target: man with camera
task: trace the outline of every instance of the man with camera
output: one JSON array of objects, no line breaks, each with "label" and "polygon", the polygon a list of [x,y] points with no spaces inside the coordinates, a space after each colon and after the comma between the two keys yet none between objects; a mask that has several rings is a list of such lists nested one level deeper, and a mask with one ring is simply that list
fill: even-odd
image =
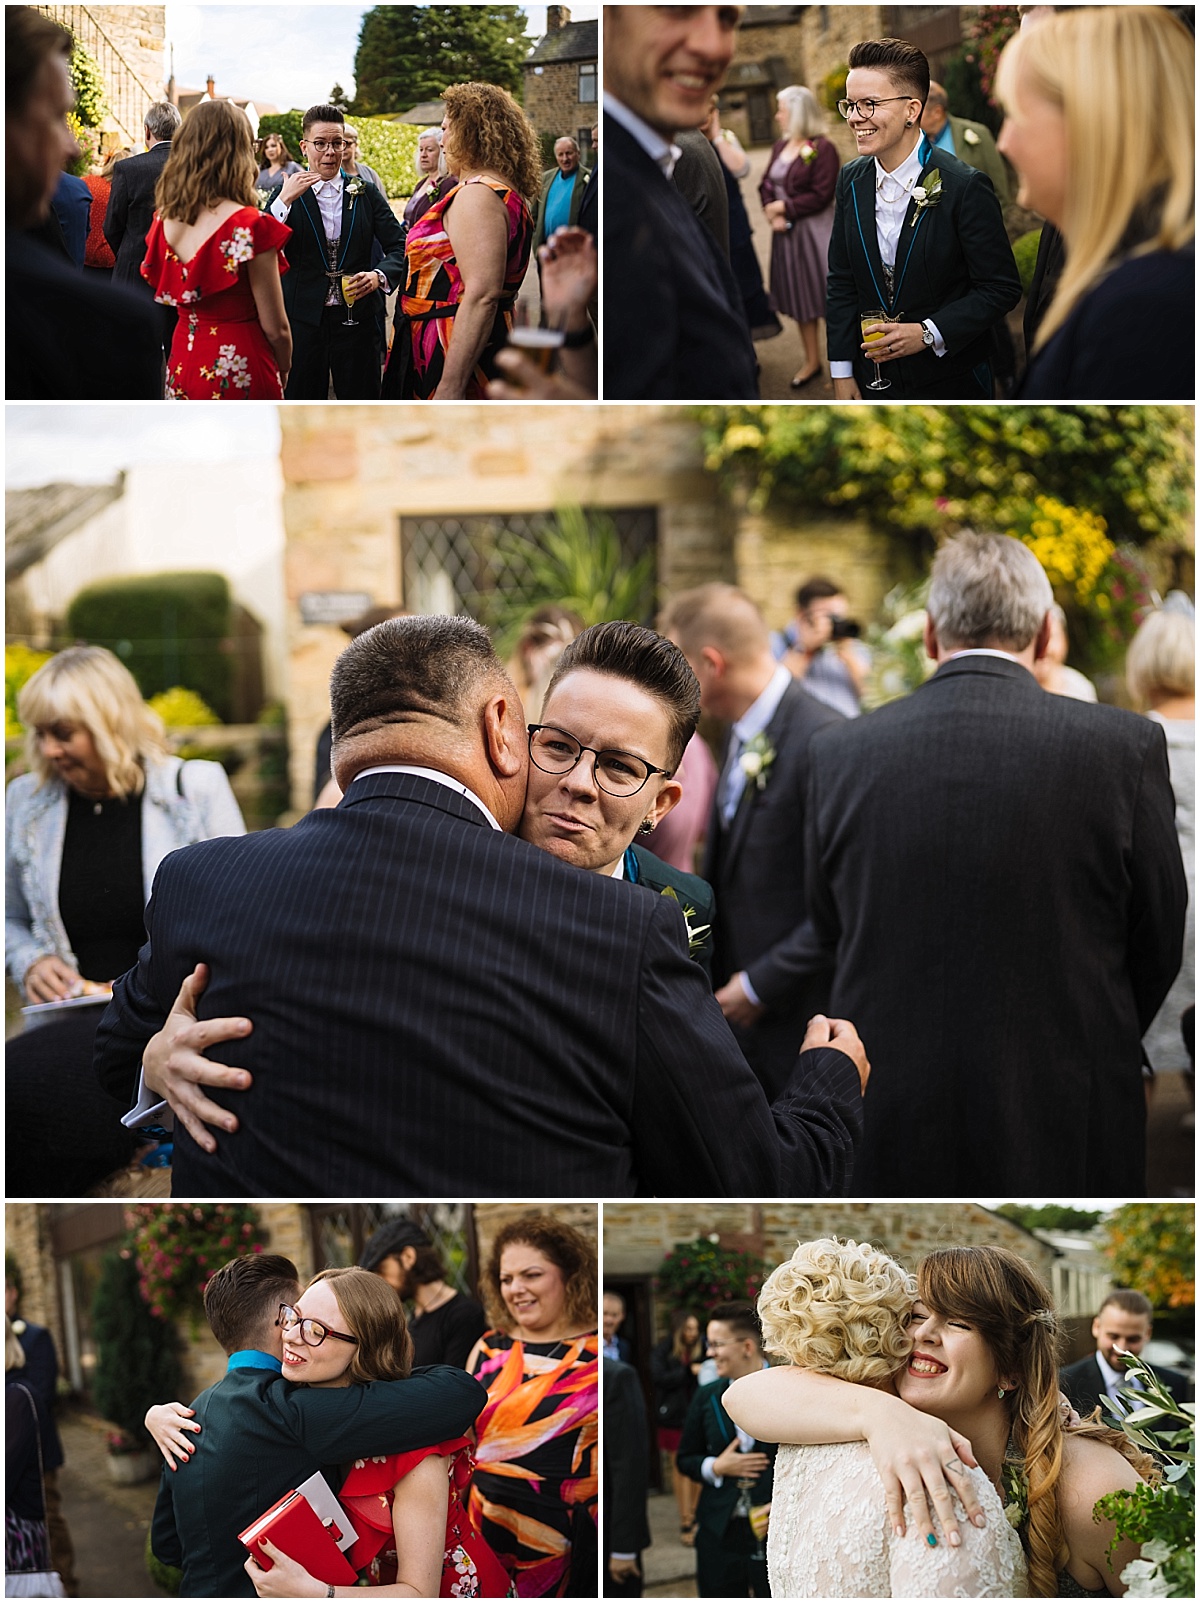
[{"label": "man with camera", "polygon": [[838,586],[829,579],[815,576],[801,585],[796,593],[796,616],[783,632],[772,637],[775,654],[796,678],[801,679],[811,695],[850,719],[860,716],[861,696],[870,665],[869,651],[860,641],[860,625],[849,617],[848,601]]}]

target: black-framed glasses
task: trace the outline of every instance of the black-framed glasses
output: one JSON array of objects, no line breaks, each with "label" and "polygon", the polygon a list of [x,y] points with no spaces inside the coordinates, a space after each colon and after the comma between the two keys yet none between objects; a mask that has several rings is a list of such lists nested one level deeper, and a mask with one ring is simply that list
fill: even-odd
[{"label": "black-framed glasses", "polygon": [[585,752],[593,756],[593,777],[599,788],[614,796],[631,796],[640,791],[653,774],[669,777],[671,771],[651,765],[644,759],[633,754],[614,750],[598,750],[586,746],[569,733],[554,726],[527,725],[531,761],[543,772],[560,775],[572,772]]},{"label": "black-framed glasses", "polygon": [[320,1321],[300,1316],[297,1309],[289,1305],[284,1304],[279,1306],[276,1324],[286,1335],[298,1332],[302,1342],[311,1347],[319,1347],[328,1336],[357,1346],[358,1338],[332,1330]]},{"label": "black-framed glasses", "polygon": [[341,140],[327,140],[317,139],[303,141],[320,153],[343,150],[346,141]]},{"label": "black-framed glasses", "polygon": [[879,105],[896,101],[912,99],[913,95],[901,97],[886,97],[882,99],[866,98],[859,100],[840,99],[837,103],[837,110],[844,119],[848,119],[854,113],[870,119]]}]

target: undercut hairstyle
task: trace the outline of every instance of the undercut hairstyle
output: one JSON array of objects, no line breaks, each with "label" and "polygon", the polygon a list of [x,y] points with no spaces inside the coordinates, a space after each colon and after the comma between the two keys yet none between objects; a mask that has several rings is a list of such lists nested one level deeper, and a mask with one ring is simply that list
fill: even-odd
[{"label": "undercut hairstyle", "polygon": [[73,46],[72,36],[69,31],[32,6],[5,6],[5,49],[6,117],[12,118],[25,113],[36,79],[45,61],[57,54],[69,59]]},{"label": "undercut hairstyle", "polygon": [[[968,1323],[982,1336],[1007,1394],[1004,1405],[1010,1419],[1011,1443],[1027,1477],[1029,1518],[1020,1536],[1028,1558],[1031,1591],[1034,1596],[1057,1596],[1058,1575],[1069,1557],[1058,1500],[1058,1484],[1062,1466],[1064,1429],[1059,1408],[1059,1369],[1061,1330],[1046,1284],[1022,1258],[1008,1249],[986,1246],[946,1248],[930,1253],[918,1267],[918,1297],[935,1315]],[[1115,1448],[1144,1479],[1155,1473],[1152,1461],[1133,1446],[1120,1430],[1087,1421],[1071,1431]]]},{"label": "undercut hairstyle", "polygon": [[551,1215],[530,1213],[510,1222],[497,1233],[480,1276],[479,1291],[491,1325],[511,1335],[514,1325],[500,1290],[500,1262],[505,1249],[517,1244],[531,1246],[557,1267],[563,1276],[565,1292],[564,1317],[574,1331],[583,1332],[596,1330],[598,1272],[596,1251],[592,1242],[577,1229]]},{"label": "undercut hairstyle", "polygon": [[543,169],[538,139],[530,120],[508,91],[491,84],[474,82],[449,86],[442,94],[448,122],[443,145],[452,173],[460,179],[463,172],[486,170],[500,175],[529,205],[539,193]]},{"label": "undercut hairstyle", "polygon": [[203,1288],[204,1309],[212,1332],[224,1351],[228,1354],[262,1343],[277,1318],[279,1305],[294,1303],[299,1291],[299,1276],[295,1265],[284,1256],[271,1254],[252,1254],[232,1259],[216,1272]]},{"label": "undercut hairstyle", "polygon": [[718,1322],[725,1324],[737,1340],[751,1339],[761,1352],[763,1345],[763,1330],[756,1308],[748,1302],[729,1302],[715,1307],[708,1312],[707,1323]]},{"label": "undercut hairstyle", "polygon": [[216,207],[222,200],[233,200],[244,206],[257,206],[255,188],[259,167],[254,151],[251,124],[243,111],[228,101],[207,101],[195,106],[178,134],[171,141],[171,150],[155,188],[155,205],[161,216],[192,224],[203,209]]},{"label": "undercut hairstyle", "polygon": [[973,533],[967,530],[944,543],[934,559],[927,609],[942,649],[999,648],[1023,651],[1035,638],[1054,601],[1050,582],[1033,551],[1019,540],[1007,535]]},{"label": "undercut hairstyle", "polygon": [[752,659],[770,650],[770,637],[759,608],[745,592],[728,583],[711,583],[678,593],[667,605],[658,619],[661,632],[672,637],[688,657],[697,657],[705,646],[713,646],[731,661],[739,662]]},{"label": "undercut hairstyle", "polygon": [[327,1269],[314,1276],[308,1286],[326,1282],[330,1285],[345,1320],[345,1333],[356,1337],[356,1344],[347,1373],[351,1381],[364,1383],[403,1379],[411,1373],[413,1346],[402,1301],[398,1293],[378,1275],[357,1267]]},{"label": "undercut hairstyle", "polygon": [[802,584],[796,591],[795,602],[797,611],[805,611],[815,600],[832,598],[844,594],[843,589],[831,580],[817,575]]},{"label": "undercut hairstyle", "polygon": [[179,129],[183,120],[179,109],[172,103],[164,101],[153,103],[146,113],[144,120],[145,131],[158,141],[170,141]]},{"label": "undercut hairstyle", "polygon": [[1195,624],[1193,618],[1170,605],[1153,612],[1141,623],[1128,649],[1126,660],[1126,678],[1131,697],[1138,706],[1145,708],[1169,697],[1192,697],[1195,690]]},{"label": "undercut hairstyle", "polygon": [[858,1384],[878,1385],[896,1373],[910,1354],[912,1345],[907,1326],[916,1294],[916,1279],[885,1253],[867,1244],[830,1237],[799,1244],[790,1259],[776,1268],[765,1283],[758,1300],[765,1350],[805,1369],[827,1373]]},{"label": "undercut hairstyle", "polygon": [[310,107],[305,111],[302,122],[302,137],[307,138],[311,127],[318,123],[334,123],[344,127],[345,121],[344,113],[334,106],[323,104]]},{"label": "undercut hairstyle", "polygon": [[811,139],[826,133],[827,121],[826,116],[812,91],[804,86],[790,85],[777,92],[778,105],[787,112],[786,136],[791,139]]},{"label": "undercut hairstyle", "polygon": [[1131,1315],[1153,1320],[1153,1306],[1149,1299],[1137,1291],[1117,1287],[1106,1295],[1098,1311],[1098,1315],[1103,1313],[1104,1309],[1111,1306]]},{"label": "undercut hairstyle", "polygon": [[476,698],[487,682],[508,683],[487,631],[472,619],[461,616],[405,616],[383,621],[357,637],[339,656],[331,673],[330,692],[333,746],[351,737],[372,733],[383,726],[433,718],[464,728]]},{"label": "undercut hairstyle", "polygon": [[586,669],[630,682],[655,698],[664,707],[669,719],[666,765],[674,773],[697,726],[700,710],[700,686],[682,651],[667,638],[642,625],[615,620],[586,628],[564,648],[557,660],[543,700],[543,714],[556,686],[574,670]]},{"label": "undercut hairstyle", "polygon": [[163,720],[146,704],[132,675],[114,654],[100,646],[76,646],[58,653],[33,674],[17,695],[17,714],[26,731],[26,757],[29,768],[38,777],[38,789],[57,774],[42,752],[37,729],[58,723],[79,724],[90,733],[112,794],[122,797],[141,793],[145,782],[145,763],[165,760],[167,749]]},{"label": "undercut hairstyle", "polygon": [[923,106],[929,94],[930,76],[928,60],[921,50],[907,41],[891,38],[858,42],[850,48],[848,59],[848,68],[878,69],[885,72],[898,90],[920,100]]},{"label": "undercut hairstyle", "polygon": [[[1178,251],[1190,247],[1195,236],[1195,44],[1191,32],[1165,6],[1071,6],[1012,37],[997,66],[995,94],[1006,110],[1020,111],[1019,75],[1033,94],[1061,112],[1065,124],[1067,182],[1061,224],[1067,260],[1035,341],[1034,352],[1042,349],[1080,301],[1123,259],[1159,250]],[[1097,106],[1111,109],[1098,117]]]}]

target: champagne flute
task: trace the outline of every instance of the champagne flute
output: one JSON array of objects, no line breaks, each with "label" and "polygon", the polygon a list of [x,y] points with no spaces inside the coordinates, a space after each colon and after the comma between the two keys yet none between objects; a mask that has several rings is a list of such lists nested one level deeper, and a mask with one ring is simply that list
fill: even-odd
[{"label": "champagne flute", "polygon": [[[867,334],[866,330],[869,325],[888,321],[888,315],[883,309],[873,309],[860,312],[860,328],[864,342],[869,345],[885,338],[883,330]],[[892,386],[890,380],[883,378],[878,361],[873,361],[876,378],[866,386],[869,390],[877,392],[889,390]]]},{"label": "champagne flute", "polygon": [[354,275],[342,274],[340,278],[340,285],[342,296],[347,308],[347,316],[343,322],[343,326],[351,327],[358,326],[357,320],[353,319],[352,308],[356,297],[352,287]]}]

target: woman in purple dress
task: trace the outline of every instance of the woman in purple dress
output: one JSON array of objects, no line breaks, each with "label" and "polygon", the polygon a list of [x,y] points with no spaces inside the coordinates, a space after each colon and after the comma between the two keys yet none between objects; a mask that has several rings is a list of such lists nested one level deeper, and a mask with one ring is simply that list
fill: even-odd
[{"label": "woman in purple dress", "polygon": [[818,321],[824,318],[828,251],[833,226],[834,194],[841,161],[835,147],[824,134],[824,117],[810,89],[793,85],[779,91],[777,118],[783,136],[775,143],[759,192],[773,232],[769,288],[775,309],[798,321],[805,352],[804,364],[791,381],[791,389],[801,388],[822,371],[818,345]]}]

